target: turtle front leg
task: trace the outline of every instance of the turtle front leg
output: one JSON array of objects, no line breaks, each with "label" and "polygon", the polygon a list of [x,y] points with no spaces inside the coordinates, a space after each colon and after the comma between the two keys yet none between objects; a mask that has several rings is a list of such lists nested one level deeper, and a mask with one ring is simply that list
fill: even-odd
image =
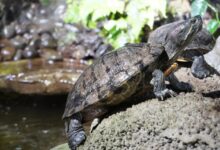
[{"label": "turtle front leg", "polygon": [[176,90],[189,92],[193,91],[193,86],[191,84],[183,82],[180,82],[176,76],[175,77],[174,73],[171,73],[167,78],[167,79],[170,83],[172,87]]},{"label": "turtle front leg", "polygon": [[173,91],[166,88],[165,81],[164,73],[160,70],[156,69],[152,74],[153,77],[150,83],[154,86],[154,90],[153,91],[156,97],[160,99],[160,100],[164,100],[164,96],[165,97],[168,95],[172,96],[176,96],[176,93]]},{"label": "turtle front leg", "polygon": [[209,76],[213,73],[213,70],[208,65],[205,61],[203,56],[198,56],[200,57],[194,57],[194,59],[193,63],[191,67],[191,71],[194,77],[201,79],[205,78]]},{"label": "turtle front leg", "polygon": [[82,126],[82,117],[80,113],[76,113],[78,114],[74,114],[72,117],[65,120],[65,127],[66,135],[68,139],[68,143],[71,150],[76,150],[77,146],[78,146],[84,142],[86,138],[86,135],[84,130]]}]

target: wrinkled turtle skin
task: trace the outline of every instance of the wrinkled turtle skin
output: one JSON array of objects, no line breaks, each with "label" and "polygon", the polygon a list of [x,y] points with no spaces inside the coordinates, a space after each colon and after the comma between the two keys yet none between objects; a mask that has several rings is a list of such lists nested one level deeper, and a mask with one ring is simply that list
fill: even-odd
[{"label": "wrinkled turtle skin", "polygon": [[140,44],[129,44],[115,51],[106,54],[95,62],[83,72],[76,82],[68,96],[64,113],[63,118],[65,121],[65,129],[68,140],[69,147],[73,150],[85,140],[86,136],[82,126],[83,121],[89,120],[99,117],[108,112],[111,107],[130,100],[135,100],[131,98],[141,91],[150,92],[148,88],[153,89],[155,96],[162,99],[167,95],[176,95],[173,91],[166,88],[165,83],[165,77],[163,72],[172,64],[173,64],[182,53],[185,47],[190,43],[192,39],[202,28],[202,21],[200,16],[195,17],[178,23],[173,27],[172,31],[167,34],[166,42],[162,45]]}]

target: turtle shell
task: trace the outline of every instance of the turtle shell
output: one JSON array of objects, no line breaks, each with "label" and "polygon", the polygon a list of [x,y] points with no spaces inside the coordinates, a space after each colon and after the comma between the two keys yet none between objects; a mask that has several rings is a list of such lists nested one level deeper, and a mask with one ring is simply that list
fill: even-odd
[{"label": "turtle shell", "polygon": [[[149,71],[153,71],[151,69],[155,68],[155,59],[158,57],[151,53],[148,43],[139,47],[126,46],[121,48],[117,50],[106,54],[102,57],[98,59],[90,66],[83,72],[76,82],[72,90],[69,94],[67,100],[66,107],[63,116],[63,118],[69,117],[75,113],[80,112],[84,113],[91,108],[103,108],[109,106],[113,106],[118,104],[124,101],[133,94],[139,89],[144,89],[144,85],[151,85],[145,82],[149,82],[152,77]],[[161,53],[163,51],[158,51],[154,49],[153,51]],[[102,112],[96,112],[96,114]],[[91,114],[88,115],[92,117]]]}]

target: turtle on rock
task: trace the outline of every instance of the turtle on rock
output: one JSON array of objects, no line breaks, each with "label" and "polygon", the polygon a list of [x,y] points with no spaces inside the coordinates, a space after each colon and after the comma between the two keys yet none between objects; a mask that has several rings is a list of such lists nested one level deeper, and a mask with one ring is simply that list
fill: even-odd
[{"label": "turtle on rock", "polygon": [[[167,35],[165,42],[159,45],[155,45],[146,43],[134,44],[129,44],[116,50],[106,54],[98,59],[82,73],[76,82],[68,96],[65,109],[63,116],[65,123],[65,129],[68,140],[69,147],[74,150],[86,140],[86,135],[82,125],[83,122],[99,118],[111,110],[115,106],[125,102],[134,101],[136,95],[149,92],[153,92],[155,96],[163,100],[167,95],[175,96],[175,93],[171,90],[166,88],[165,83],[165,76],[169,76],[170,72],[171,72],[170,67],[183,52],[185,47],[191,42],[194,37],[202,28],[202,20],[200,16],[197,16],[190,19],[177,23]],[[96,122],[93,126],[97,125],[98,122]]]}]

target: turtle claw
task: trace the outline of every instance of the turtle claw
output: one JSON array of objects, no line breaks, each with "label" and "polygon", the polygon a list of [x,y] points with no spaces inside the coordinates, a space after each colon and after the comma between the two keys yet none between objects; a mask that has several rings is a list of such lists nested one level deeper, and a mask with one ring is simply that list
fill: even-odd
[{"label": "turtle claw", "polygon": [[169,95],[172,97],[176,97],[177,95],[177,93],[171,90],[169,90]]},{"label": "turtle claw", "polygon": [[162,71],[156,69],[152,74],[153,77],[151,81],[150,80],[150,85],[151,83],[154,87],[154,93],[155,95],[158,99],[163,101],[165,98],[165,97],[169,96],[173,97],[177,95],[174,91],[171,90],[166,88],[165,83],[164,76]]},{"label": "turtle claw", "polygon": [[77,147],[85,141],[86,137],[85,132],[83,131],[79,131],[81,132],[78,132],[69,137],[68,142],[69,146],[71,150],[76,150]]},{"label": "turtle claw", "polygon": [[163,91],[158,91],[154,93],[159,100],[163,101],[165,97],[169,96],[174,97],[178,95],[173,91],[166,88],[167,89],[161,90]]},{"label": "turtle claw", "polygon": [[97,127],[100,122],[100,119],[99,118],[95,118],[92,122],[90,128],[90,132],[91,134],[96,127]]}]

